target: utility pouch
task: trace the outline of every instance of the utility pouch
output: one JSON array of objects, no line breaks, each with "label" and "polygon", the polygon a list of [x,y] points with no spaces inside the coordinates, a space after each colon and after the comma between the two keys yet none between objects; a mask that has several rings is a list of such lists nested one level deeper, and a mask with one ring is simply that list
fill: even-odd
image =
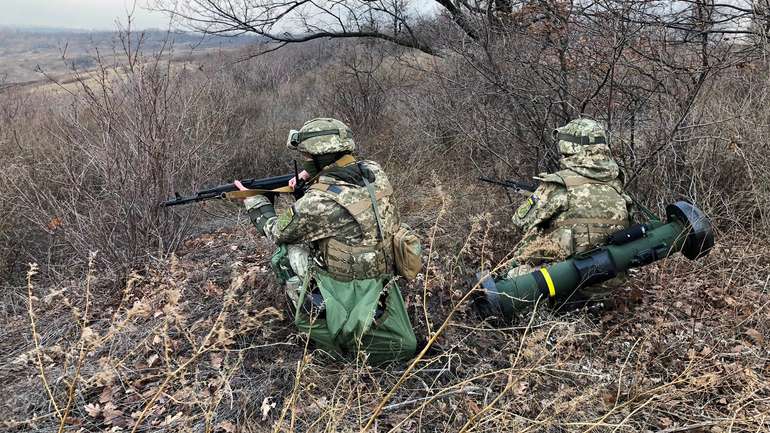
[{"label": "utility pouch", "polygon": [[288,256],[288,250],[286,245],[280,245],[278,249],[274,253],[271,258],[271,267],[278,283],[282,285],[286,283],[294,274],[292,270]]},{"label": "utility pouch", "polygon": [[402,223],[393,237],[393,246],[395,266],[398,274],[409,280],[413,280],[422,269],[422,257],[421,259],[422,248],[421,241],[418,235],[407,225]]},{"label": "utility pouch", "polygon": [[376,278],[389,273],[388,263],[392,263],[387,256],[382,242],[369,246],[351,246],[338,241],[333,239],[324,240],[321,247],[326,271],[336,280],[346,282],[358,279],[365,279]]}]

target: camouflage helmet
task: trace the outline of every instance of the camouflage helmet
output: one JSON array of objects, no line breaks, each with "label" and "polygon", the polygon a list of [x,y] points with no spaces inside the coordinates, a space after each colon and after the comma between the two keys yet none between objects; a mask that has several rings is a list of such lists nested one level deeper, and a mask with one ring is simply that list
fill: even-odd
[{"label": "camouflage helmet", "polygon": [[582,147],[587,145],[606,144],[606,137],[604,129],[598,122],[588,119],[576,119],[571,121],[566,125],[556,129],[553,132],[553,138],[558,141],[559,152],[563,155],[571,155],[579,153]]},{"label": "camouflage helmet", "polygon": [[319,155],[343,152],[351,152],[355,150],[355,144],[353,139],[351,130],[342,122],[338,120],[330,118],[316,118],[305,122],[299,131],[295,130],[291,130],[287,141],[287,147],[302,152],[312,155]]}]

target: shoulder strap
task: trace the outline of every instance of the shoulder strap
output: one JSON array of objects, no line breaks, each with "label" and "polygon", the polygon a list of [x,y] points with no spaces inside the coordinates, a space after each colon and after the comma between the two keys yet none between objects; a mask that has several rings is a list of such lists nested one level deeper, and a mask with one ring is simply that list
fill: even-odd
[{"label": "shoulder strap", "polygon": [[597,180],[581,176],[579,177],[568,177],[564,178],[565,186],[569,188],[574,187],[591,184],[603,185],[607,185],[607,183],[602,181]]},{"label": "shoulder strap", "polygon": [[[367,180],[366,176],[362,176],[363,180],[368,192],[371,202],[372,209],[374,213],[376,221],[378,234],[378,239],[383,240],[383,236],[382,223],[378,209],[376,201],[376,197],[374,189],[371,183]],[[360,162],[357,165],[360,171],[361,169]]]},{"label": "shoulder strap", "polygon": [[[335,197],[341,192],[343,187],[333,184],[318,182],[312,185],[307,189],[314,190],[330,193],[327,195],[341,206],[347,209],[354,217],[372,208],[371,202],[371,198],[359,200],[355,202],[347,204],[340,203]],[[369,190],[371,186],[370,197],[373,193],[376,200],[391,196],[393,192],[392,188],[388,187],[379,191],[374,191],[373,186],[369,185],[366,190]]]}]

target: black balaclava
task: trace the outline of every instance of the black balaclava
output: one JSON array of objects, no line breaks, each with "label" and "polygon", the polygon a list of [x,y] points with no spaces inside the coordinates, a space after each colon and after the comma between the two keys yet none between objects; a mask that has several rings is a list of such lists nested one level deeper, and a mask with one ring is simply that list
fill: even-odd
[{"label": "black balaclava", "polygon": [[325,167],[332,164],[338,160],[343,156],[351,152],[338,152],[329,154],[317,155],[312,156],[312,160],[303,160],[302,163],[304,170],[308,172],[311,178],[316,176]]}]

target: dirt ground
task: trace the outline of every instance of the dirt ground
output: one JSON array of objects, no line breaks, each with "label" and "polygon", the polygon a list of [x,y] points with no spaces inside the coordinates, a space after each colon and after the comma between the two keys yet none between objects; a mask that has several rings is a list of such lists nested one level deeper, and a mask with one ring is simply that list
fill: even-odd
[{"label": "dirt ground", "polygon": [[[122,282],[100,274],[50,287],[40,287],[31,275],[29,288],[20,287],[6,308],[0,329],[0,389],[3,395],[0,419],[5,431],[121,431],[166,432],[359,431],[369,422],[376,406],[384,401],[382,413],[373,421],[373,431],[664,432],[770,432],[770,349],[768,275],[770,246],[734,240],[720,242],[707,259],[692,263],[678,256],[637,271],[609,305],[557,313],[542,307],[500,330],[480,321],[463,304],[428,353],[396,388],[408,364],[373,367],[358,359],[342,364],[317,351],[298,333],[284,311],[283,296],[269,272],[270,245],[243,223],[197,236],[171,260],[159,260]],[[422,338],[438,329],[465,290],[455,277],[458,256],[484,256],[466,247],[455,257],[432,254],[428,274],[403,289],[412,319]],[[33,324],[27,307],[31,299]]]}]

